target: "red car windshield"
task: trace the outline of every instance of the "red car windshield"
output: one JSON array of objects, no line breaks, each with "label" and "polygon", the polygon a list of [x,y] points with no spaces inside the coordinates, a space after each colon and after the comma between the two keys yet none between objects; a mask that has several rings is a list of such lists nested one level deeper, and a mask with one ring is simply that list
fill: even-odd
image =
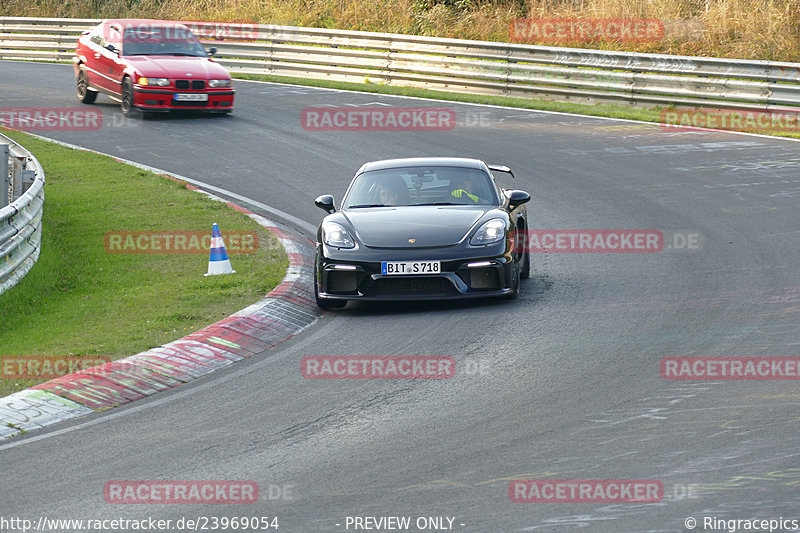
[{"label": "red car windshield", "polygon": [[125,29],[123,40],[123,56],[150,55],[168,55],[206,57],[206,52],[199,40],[187,28],[179,26],[164,26],[141,25],[137,26],[130,26]]}]

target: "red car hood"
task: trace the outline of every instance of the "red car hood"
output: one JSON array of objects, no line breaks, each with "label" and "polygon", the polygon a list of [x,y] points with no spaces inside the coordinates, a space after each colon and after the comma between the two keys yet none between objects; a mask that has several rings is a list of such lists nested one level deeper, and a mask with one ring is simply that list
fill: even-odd
[{"label": "red car hood", "polygon": [[124,59],[145,77],[150,77],[202,79],[230,79],[229,73],[220,65],[204,57],[172,56],[129,56]]}]

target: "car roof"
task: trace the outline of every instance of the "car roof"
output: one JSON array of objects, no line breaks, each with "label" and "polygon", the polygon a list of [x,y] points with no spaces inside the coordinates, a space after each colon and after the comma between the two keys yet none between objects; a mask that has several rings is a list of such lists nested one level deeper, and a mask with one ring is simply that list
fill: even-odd
[{"label": "car roof", "polygon": [[362,166],[361,172],[394,168],[410,167],[415,166],[442,166],[457,167],[477,169],[486,169],[485,162],[477,159],[450,157],[420,157],[418,158],[406,158],[382,160],[369,162]]}]

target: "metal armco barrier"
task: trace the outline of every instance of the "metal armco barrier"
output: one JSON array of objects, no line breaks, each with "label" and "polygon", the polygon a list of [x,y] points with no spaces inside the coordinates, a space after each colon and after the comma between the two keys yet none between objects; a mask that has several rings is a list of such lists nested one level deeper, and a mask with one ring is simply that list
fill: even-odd
[{"label": "metal armco barrier", "polygon": [[[584,103],[614,103],[645,106],[666,105],[760,109],[800,106],[800,63],[771,62],[563,48],[394,34],[282,26],[229,23],[195,23],[205,43],[218,47],[217,59],[233,72],[275,75],[362,83],[368,82],[464,93],[537,98]],[[70,61],[78,35],[101,21],[89,19],[43,19],[0,16],[0,59]]]},{"label": "metal armco barrier", "polygon": [[9,138],[0,134],[0,170],[5,178],[0,180],[0,214],[0,294],[12,287],[32,268],[39,256],[41,239],[45,176],[42,167],[33,155]]}]

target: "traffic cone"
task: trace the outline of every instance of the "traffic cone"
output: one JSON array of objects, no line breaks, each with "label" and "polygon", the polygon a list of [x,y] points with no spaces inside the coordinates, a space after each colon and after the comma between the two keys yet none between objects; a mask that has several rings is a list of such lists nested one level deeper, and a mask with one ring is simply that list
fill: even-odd
[{"label": "traffic cone", "polygon": [[212,229],[212,236],[210,248],[210,253],[208,271],[204,276],[235,273],[232,267],[217,223],[214,223]]}]

